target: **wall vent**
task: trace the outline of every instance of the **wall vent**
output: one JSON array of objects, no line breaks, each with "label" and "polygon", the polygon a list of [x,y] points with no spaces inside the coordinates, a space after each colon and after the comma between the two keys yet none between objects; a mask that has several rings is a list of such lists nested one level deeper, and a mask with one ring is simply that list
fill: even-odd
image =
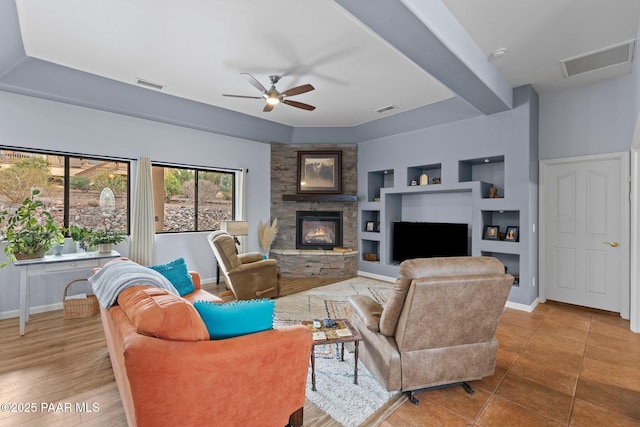
[{"label": "wall vent", "polygon": [[622,44],[609,47],[602,50],[571,58],[566,59],[561,61],[562,70],[565,77],[570,77],[585,73],[632,62],[634,51],[635,39]]},{"label": "wall vent", "polygon": [[163,90],[164,85],[159,84],[148,81],[143,79],[137,78],[136,83],[139,85],[159,90]]},{"label": "wall vent", "polygon": [[374,110],[375,111],[379,113],[384,113],[392,110],[397,109],[397,107],[393,105],[387,105],[389,106],[382,107],[378,109]]}]

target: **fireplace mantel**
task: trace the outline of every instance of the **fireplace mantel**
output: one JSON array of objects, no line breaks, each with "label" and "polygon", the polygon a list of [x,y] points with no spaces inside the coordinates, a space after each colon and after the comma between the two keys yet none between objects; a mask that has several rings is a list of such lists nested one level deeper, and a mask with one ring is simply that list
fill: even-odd
[{"label": "fireplace mantel", "polygon": [[307,202],[357,202],[357,195],[341,194],[282,194],[282,201]]}]

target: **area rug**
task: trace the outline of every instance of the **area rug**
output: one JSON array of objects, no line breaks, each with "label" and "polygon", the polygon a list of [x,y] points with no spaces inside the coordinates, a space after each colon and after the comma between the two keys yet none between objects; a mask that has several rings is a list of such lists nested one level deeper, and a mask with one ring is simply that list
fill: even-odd
[{"label": "area rug", "polygon": [[[396,392],[387,392],[371,375],[360,362],[358,368],[358,385],[353,384],[354,364],[354,355],[350,346],[346,345],[344,361],[339,361],[339,345],[320,345],[315,347],[316,363],[316,381],[317,391],[311,391],[311,373],[308,374],[306,398],[342,425],[349,427],[376,425],[381,418],[404,401],[403,396]],[[332,318],[348,318],[351,311],[347,299],[350,295],[368,295],[384,306],[391,295],[393,284],[365,278],[360,277],[316,288],[311,290],[277,299],[276,302],[274,326],[297,324],[302,320]]]}]

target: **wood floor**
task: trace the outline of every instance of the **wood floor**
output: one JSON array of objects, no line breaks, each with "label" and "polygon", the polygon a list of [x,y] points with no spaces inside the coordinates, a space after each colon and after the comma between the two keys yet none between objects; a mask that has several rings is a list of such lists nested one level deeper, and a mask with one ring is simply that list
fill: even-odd
[{"label": "wood floor", "polygon": [[[639,426],[640,419],[640,335],[629,332],[629,323],[612,314],[549,303],[539,305],[533,314],[507,309],[501,319],[497,334],[500,344],[495,375],[474,384],[476,392],[472,397],[458,387],[419,393],[420,405],[405,403],[382,423],[382,427],[431,426],[500,426],[504,425],[587,426]],[[18,337],[18,318],[0,320],[0,403],[14,404],[0,411],[0,426],[30,426],[49,425],[72,426],[127,426],[113,374],[99,316],[64,321],[62,310],[32,316],[25,336]],[[322,285],[320,281],[305,281],[282,282],[285,293]],[[206,285],[214,293],[224,291],[223,285]]]}]

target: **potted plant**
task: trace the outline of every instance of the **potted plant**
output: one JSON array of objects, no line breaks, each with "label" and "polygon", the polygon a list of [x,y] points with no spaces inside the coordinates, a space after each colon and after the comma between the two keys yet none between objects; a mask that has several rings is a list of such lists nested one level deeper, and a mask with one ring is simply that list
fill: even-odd
[{"label": "potted plant", "polygon": [[[34,198],[41,191],[34,189],[30,197],[26,198],[18,208],[13,211],[5,210],[0,213],[0,223],[5,227],[4,236],[9,243],[4,249],[8,261],[13,263],[17,260],[40,258],[44,257],[45,253],[55,245],[64,244],[64,228],[56,225],[54,219],[43,202]],[[6,266],[7,262],[3,262],[0,267]]]},{"label": "potted plant", "polygon": [[80,250],[80,252],[87,250],[87,241],[93,232],[89,229],[84,227],[79,227],[76,225],[71,225],[69,229],[72,240],[77,243],[76,251]]},{"label": "potted plant", "polygon": [[107,253],[111,252],[113,243],[114,244],[120,243],[126,239],[126,233],[122,231],[113,229],[107,229],[103,230],[95,230],[90,233],[86,240],[87,245],[92,246],[98,246],[98,253]]}]

